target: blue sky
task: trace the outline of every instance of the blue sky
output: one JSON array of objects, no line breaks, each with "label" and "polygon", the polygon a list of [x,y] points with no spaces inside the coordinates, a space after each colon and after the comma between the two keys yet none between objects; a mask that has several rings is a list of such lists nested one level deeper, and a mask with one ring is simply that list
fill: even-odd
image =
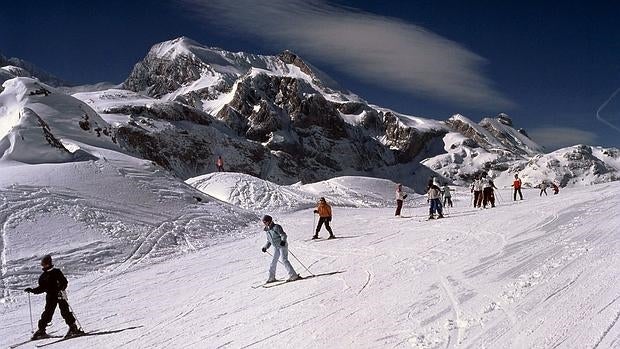
[{"label": "blue sky", "polygon": [[620,6],[612,1],[594,3],[583,1],[550,2],[528,1],[390,1],[254,0],[82,1],[33,1],[4,3],[0,16],[0,53],[26,59],[64,79],[77,83],[90,83],[102,81],[121,82],[154,43],[185,35],[207,45],[237,51],[271,54],[290,48],[331,76],[342,85],[373,103],[413,115],[444,119],[455,113],[461,113],[475,120],[505,112],[512,116],[516,126],[525,128],[535,140],[551,149],[576,143],[620,146],[620,100],[613,99],[599,114],[606,122],[597,120],[596,111],[620,86],[620,27],[616,24]]}]

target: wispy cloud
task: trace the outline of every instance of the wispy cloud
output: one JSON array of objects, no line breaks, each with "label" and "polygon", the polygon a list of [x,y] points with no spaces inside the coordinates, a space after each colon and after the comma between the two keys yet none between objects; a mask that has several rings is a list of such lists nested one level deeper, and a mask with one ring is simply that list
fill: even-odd
[{"label": "wispy cloud", "polygon": [[597,135],[595,133],[579,129],[564,127],[542,127],[544,128],[539,128],[528,131],[529,136],[536,142],[549,150],[553,150],[569,146],[580,144],[586,144],[591,145],[595,143],[597,139]]},{"label": "wispy cloud", "polygon": [[509,107],[514,104],[495,89],[491,81],[483,75],[482,68],[488,61],[457,43],[440,36],[422,27],[393,18],[376,15],[354,9],[337,6],[321,0],[235,0],[179,0],[191,11],[210,25],[214,24],[224,29],[244,34],[254,35],[281,48],[289,48],[314,61],[321,61],[352,76],[380,86],[458,105],[478,108]]}]

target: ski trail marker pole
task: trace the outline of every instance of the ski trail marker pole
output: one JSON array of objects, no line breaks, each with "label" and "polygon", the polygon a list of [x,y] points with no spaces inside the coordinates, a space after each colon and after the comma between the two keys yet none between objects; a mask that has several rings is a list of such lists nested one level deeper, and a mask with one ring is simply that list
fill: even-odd
[{"label": "ski trail marker pole", "polygon": [[305,268],[305,270],[313,276],[315,276],[315,274],[314,274],[300,261],[290,249],[287,251],[290,252],[293,257]]},{"label": "ski trail marker pole", "polygon": [[29,311],[30,317],[31,333],[34,333],[33,320],[32,313],[31,300],[30,293],[28,293],[28,297]]}]

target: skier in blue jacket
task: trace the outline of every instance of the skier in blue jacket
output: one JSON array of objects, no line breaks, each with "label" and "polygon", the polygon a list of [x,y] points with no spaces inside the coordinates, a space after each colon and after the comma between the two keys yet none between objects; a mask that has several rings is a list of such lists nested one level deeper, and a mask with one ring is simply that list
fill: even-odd
[{"label": "skier in blue jacket", "polygon": [[267,236],[267,242],[262,249],[262,252],[266,253],[268,248],[273,245],[274,249],[273,258],[270,265],[267,283],[269,283],[277,281],[275,276],[278,260],[282,255],[282,262],[287,270],[289,277],[286,281],[293,281],[299,279],[300,275],[295,271],[288,259],[287,236],[280,225],[274,223],[272,217],[268,215],[265,215],[262,220],[265,226],[264,230]]}]

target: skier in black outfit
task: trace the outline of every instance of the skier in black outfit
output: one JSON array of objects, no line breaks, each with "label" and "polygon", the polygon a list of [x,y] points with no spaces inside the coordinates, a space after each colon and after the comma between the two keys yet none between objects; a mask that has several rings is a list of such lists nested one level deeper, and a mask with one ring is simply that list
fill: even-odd
[{"label": "skier in black outfit", "polygon": [[61,271],[53,266],[51,255],[45,255],[41,260],[41,265],[43,272],[39,278],[38,282],[39,286],[35,288],[26,288],[25,292],[36,294],[46,293],[46,300],[45,309],[41,316],[41,318],[38,322],[38,330],[33,334],[32,339],[47,338],[46,329],[46,325],[52,320],[57,304],[60,309],[61,314],[69,328],[65,338],[81,335],[85,333],[76,325],[76,320],[67,302],[66,289],[68,282]]}]

